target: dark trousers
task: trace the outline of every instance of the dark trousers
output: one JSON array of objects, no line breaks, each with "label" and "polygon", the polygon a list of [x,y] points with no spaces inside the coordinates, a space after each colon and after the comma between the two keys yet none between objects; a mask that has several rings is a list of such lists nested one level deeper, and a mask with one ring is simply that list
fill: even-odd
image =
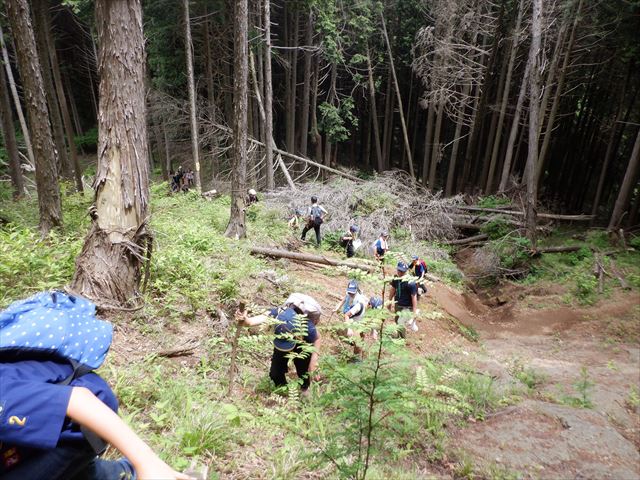
[{"label": "dark trousers", "polygon": [[[275,348],[273,352],[270,370],[270,377],[277,387],[285,386],[287,385],[286,374],[288,370],[288,355],[292,352],[299,354],[303,353],[301,347],[297,346],[290,352],[284,352]],[[301,390],[308,390],[310,383],[310,378],[308,373],[311,358],[311,354],[306,353],[304,358],[294,357],[293,361],[298,377],[303,380]]]},{"label": "dark trousers", "polygon": [[30,449],[31,455],[26,458],[14,468],[5,473],[0,473],[1,480],[132,480],[136,478],[133,468],[127,460],[111,461],[98,458],[92,448],[86,443],[73,442],[61,443],[55,448],[47,450],[35,451]]},{"label": "dark trousers", "polygon": [[305,240],[307,232],[311,229],[315,230],[317,244],[320,245],[321,241],[320,230],[320,225],[313,224],[307,223],[303,229],[301,239]]}]

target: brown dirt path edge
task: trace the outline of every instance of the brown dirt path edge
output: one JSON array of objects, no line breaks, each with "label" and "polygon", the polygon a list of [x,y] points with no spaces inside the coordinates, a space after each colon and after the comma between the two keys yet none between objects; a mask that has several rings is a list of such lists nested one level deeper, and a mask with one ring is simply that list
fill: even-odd
[{"label": "brown dirt path edge", "polygon": [[[433,285],[430,291],[432,304],[480,333],[482,347],[476,353],[476,367],[481,370],[489,370],[499,378],[498,384],[505,389],[519,387],[524,397],[532,397],[515,406],[497,411],[484,422],[468,425],[453,433],[451,445],[474,457],[475,462],[487,468],[496,465],[516,473],[516,477],[545,479],[584,478],[640,479],[640,409],[629,400],[640,385],[640,300],[636,293],[618,293],[595,306],[586,308],[573,308],[556,304],[553,289],[543,292],[511,289],[507,303],[493,308],[486,306],[473,294],[463,294],[445,285]],[[513,376],[515,368],[525,368],[542,378],[541,385],[530,391]],[[589,384],[586,395],[593,408],[578,408],[558,403],[568,403],[582,395],[577,386],[586,371]],[[546,308],[531,308],[531,303],[550,306]]]}]

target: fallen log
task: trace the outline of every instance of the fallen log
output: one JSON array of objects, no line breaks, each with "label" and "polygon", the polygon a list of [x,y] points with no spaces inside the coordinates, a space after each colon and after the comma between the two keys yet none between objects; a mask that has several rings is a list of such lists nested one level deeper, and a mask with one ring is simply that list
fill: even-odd
[{"label": "fallen log", "polygon": [[[564,215],[556,214],[538,213],[536,217],[555,220],[572,221],[589,221],[593,219],[594,215],[577,214],[579,215]],[[512,210],[503,210],[496,208],[489,208],[470,206],[458,206],[457,209],[465,211],[495,213],[518,216],[525,216],[524,212]]]},{"label": "fallen log", "polygon": [[484,234],[479,234],[481,235],[478,235],[466,238],[454,240],[449,241],[444,244],[448,245],[463,245],[488,239],[488,235]]},{"label": "fallen log", "polygon": [[582,246],[575,245],[573,246],[559,246],[545,247],[537,248],[533,251],[533,255],[544,253],[561,253],[574,252],[580,250]]},{"label": "fallen log", "polygon": [[376,271],[376,268],[372,266],[353,262],[340,260],[324,256],[305,253],[293,252],[285,250],[259,247],[252,247],[250,253],[254,255],[260,255],[278,258],[286,258],[297,261],[316,263],[333,266],[344,266],[350,268],[363,270],[369,273]]},{"label": "fallen log", "polygon": [[611,271],[613,274],[618,280],[620,284],[623,289],[627,290],[631,288],[623,273],[618,269],[616,264],[615,263],[612,258],[610,262]]}]

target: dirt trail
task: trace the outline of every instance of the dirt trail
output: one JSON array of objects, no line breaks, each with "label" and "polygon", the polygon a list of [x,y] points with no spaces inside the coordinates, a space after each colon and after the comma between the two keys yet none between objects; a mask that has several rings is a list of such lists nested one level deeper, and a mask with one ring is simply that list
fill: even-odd
[{"label": "dirt trail", "polygon": [[[524,389],[522,396],[535,398],[498,412],[487,421],[465,427],[455,434],[455,443],[486,465],[501,465],[527,478],[597,478],[640,479],[640,410],[634,397],[640,384],[640,349],[637,341],[640,330],[640,309],[637,294],[619,294],[595,307],[578,309],[556,305],[555,292],[528,291],[525,287],[510,292],[505,304],[490,308],[474,295],[463,294],[443,285],[434,285],[431,290],[432,307],[442,310],[480,333],[482,348],[475,352],[476,368],[490,372],[504,392],[515,388]],[[535,386],[530,391],[515,376],[524,372]],[[531,308],[532,305],[550,305],[546,308]]]}]

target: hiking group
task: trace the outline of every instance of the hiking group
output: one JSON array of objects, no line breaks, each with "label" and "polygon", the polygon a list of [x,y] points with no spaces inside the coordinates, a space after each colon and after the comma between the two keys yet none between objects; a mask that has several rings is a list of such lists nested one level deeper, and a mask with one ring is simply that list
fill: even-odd
[{"label": "hiking group", "polygon": [[[42,479],[81,480],[188,479],[193,477],[175,471],[160,459],[146,443],[117,416],[118,401],[108,384],[93,371],[104,362],[111,343],[113,329],[110,323],[95,317],[95,305],[87,300],[60,292],[45,292],[12,304],[0,314],[0,480]],[[251,317],[245,310],[236,312],[238,324],[253,327],[265,324],[270,326],[274,335],[269,376],[276,388],[286,387],[290,361],[295,369],[302,395],[306,396],[317,369],[321,346],[321,336],[318,327],[322,314],[321,304],[310,295],[295,291],[281,304]],[[334,310],[342,316],[344,331],[343,340],[353,347],[353,361],[361,361],[364,342],[369,332],[375,342],[381,328],[380,317],[366,318],[366,310],[387,308],[393,312],[399,336],[405,337],[407,330],[418,331],[418,296],[426,292],[424,284],[427,264],[415,255],[410,263],[397,262],[395,277],[383,282],[388,285],[388,296],[365,295],[356,280],[349,280],[342,299]],[[296,211],[295,220],[306,218],[301,239],[313,228],[318,246],[321,241],[320,228],[328,212],[314,195],[306,212]],[[352,224],[340,240],[348,258],[360,247],[359,228]],[[381,267],[389,250],[387,232],[382,232],[372,247]],[[101,459],[108,442],[124,456],[117,460]],[[248,190],[247,205],[258,202],[256,190]],[[175,185],[180,185],[185,175],[180,167]]]}]

